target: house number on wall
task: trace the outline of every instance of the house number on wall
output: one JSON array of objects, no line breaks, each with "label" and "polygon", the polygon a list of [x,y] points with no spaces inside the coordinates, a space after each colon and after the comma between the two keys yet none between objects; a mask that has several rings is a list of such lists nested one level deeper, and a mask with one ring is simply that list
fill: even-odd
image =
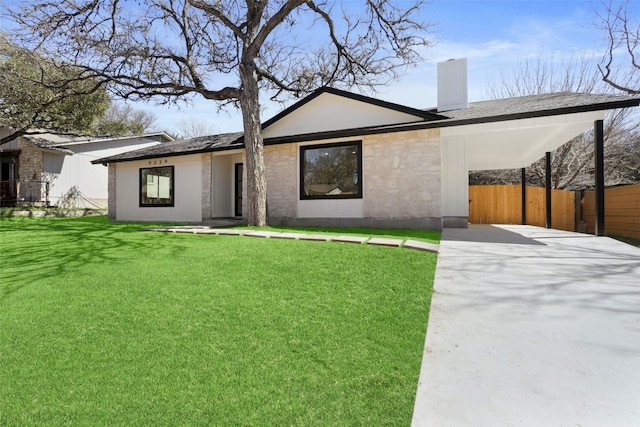
[{"label": "house number on wall", "polygon": [[166,164],[168,162],[167,159],[161,160],[163,159],[158,159],[160,160],[149,160],[148,163],[149,165],[153,165]]}]

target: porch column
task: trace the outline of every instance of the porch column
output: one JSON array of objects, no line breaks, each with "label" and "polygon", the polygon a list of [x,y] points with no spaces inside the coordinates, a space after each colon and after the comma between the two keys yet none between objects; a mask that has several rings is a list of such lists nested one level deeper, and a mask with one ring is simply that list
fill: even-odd
[{"label": "porch column", "polygon": [[527,208],[526,191],[526,168],[521,168],[521,219],[522,225],[526,225],[527,223],[526,206]]},{"label": "porch column", "polygon": [[596,215],[595,222],[595,236],[605,236],[605,195],[604,172],[604,143],[603,120],[596,120],[594,123],[594,141],[595,147],[594,151],[595,165],[595,211]]},{"label": "porch column", "polygon": [[551,165],[551,153],[546,151],[545,156],[545,172],[546,206],[546,228],[552,228],[552,194]]}]

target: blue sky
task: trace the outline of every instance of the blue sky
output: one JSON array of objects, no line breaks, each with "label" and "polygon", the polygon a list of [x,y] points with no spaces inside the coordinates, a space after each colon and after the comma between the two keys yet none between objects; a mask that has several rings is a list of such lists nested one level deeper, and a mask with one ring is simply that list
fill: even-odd
[{"label": "blue sky", "polygon": [[[454,58],[468,58],[469,100],[476,101],[489,98],[488,88],[501,82],[501,75],[509,75],[521,61],[541,55],[559,61],[585,56],[599,60],[606,46],[603,32],[597,28],[598,20],[595,9],[604,9],[600,0],[495,0],[491,1],[469,0],[434,0],[421,11],[423,19],[434,24],[432,35],[436,45],[426,51],[424,62],[402,74],[397,82],[392,82],[389,86],[380,88],[374,96],[380,99],[419,108],[433,107],[436,103],[436,63]],[[191,120],[206,124],[213,133],[231,132],[242,130],[242,121],[239,112],[231,108],[220,113],[215,102],[195,97],[190,105],[168,106],[156,106],[152,103],[137,103],[133,106],[153,112],[157,118],[154,129],[177,133],[180,122]],[[262,121],[267,120],[282,109],[283,105],[266,103],[263,98]],[[636,16],[640,15],[640,0],[631,0],[630,9]],[[18,0],[0,0],[0,4],[9,4]],[[398,0],[393,3],[399,3],[406,0]]]},{"label": "blue sky", "polygon": [[[426,52],[426,61],[403,74],[398,81],[379,89],[376,98],[420,108],[436,106],[436,63],[447,59],[464,57],[468,58],[469,100],[476,101],[488,98],[487,88],[498,83],[502,74],[508,75],[525,58],[543,55],[558,61],[585,56],[599,58],[606,44],[603,33],[597,29],[598,18],[593,8],[601,8],[600,0],[540,0],[536,1],[510,0],[481,1],[477,0],[435,0],[423,10],[423,17],[434,25],[432,35],[437,44]],[[236,111],[218,112],[212,101],[195,99],[191,106],[183,106],[179,109],[146,105],[139,106],[152,111],[157,115],[157,128],[175,132],[179,122],[191,119],[205,123],[216,133],[237,131],[242,129],[241,117]],[[265,104],[262,116],[263,121],[280,111],[283,106]],[[632,8],[640,10],[640,1],[632,0]]]},{"label": "blue sky", "polygon": [[586,0],[569,1],[555,0],[521,1],[478,1],[436,0],[424,13],[436,26],[434,34],[437,44],[428,52],[429,60],[416,69],[406,74],[395,88],[389,88],[387,99],[402,103],[414,102],[411,94],[426,92],[426,104],[411,105],[417,107],[435,105],[436,63],[452,58],[466,57],[468,61],[469,101],[486,100],[488,87],[501,81],[501,76],[510,74],[523,59],[541,56],[558,61],[584,56],[600,58],[606,44],[602,32],[597,29],[598,19],[594,10],[599,3]]}]

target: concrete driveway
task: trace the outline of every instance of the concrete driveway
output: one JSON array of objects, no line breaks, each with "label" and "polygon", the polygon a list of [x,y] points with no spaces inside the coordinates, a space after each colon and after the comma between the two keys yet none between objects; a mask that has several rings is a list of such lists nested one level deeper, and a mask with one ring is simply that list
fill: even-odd
[{"label": "concrete driveway", "polygon": [[467,229],[445,229],[442,236],[428,329],[413,418],[412,426],[640,426],[640,249],[607,238],[527,226],[472,226]]}]

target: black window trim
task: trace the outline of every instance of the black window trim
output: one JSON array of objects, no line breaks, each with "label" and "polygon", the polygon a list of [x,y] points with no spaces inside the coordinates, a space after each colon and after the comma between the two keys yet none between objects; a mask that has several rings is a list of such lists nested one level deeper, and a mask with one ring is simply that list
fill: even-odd
[{"label": "black window trim", "polygon": [[[147,167],[139,168],[139,186],[138,190],[139,194],[139,207],[143,208],[150,207],[175,207],[175,194],[174,187],[175,169],[174,165],[159,165],[157,166],[151,166]],[[158,169],[162,168],[170,168],[171,170],[170,182],[171,198],[171,203],[143,203],[143,195],[142,191],[143,185],[143,170]]]},{"label": "black window trim", "polygon": [[[362,140],[352,140],[352,141],[307,145],[300,145],[299,156],[299,196],[300,200],[322,200],[355,199],[363,199],[363,168],[362,145]],[[349,146],[353,146],[353,145],[357,146],[357,167],[358,181],[357,186],[358,194],[354,195],[308,195],[304,194],[304,172],[305,158],[304,153],[306,150]]]}]

